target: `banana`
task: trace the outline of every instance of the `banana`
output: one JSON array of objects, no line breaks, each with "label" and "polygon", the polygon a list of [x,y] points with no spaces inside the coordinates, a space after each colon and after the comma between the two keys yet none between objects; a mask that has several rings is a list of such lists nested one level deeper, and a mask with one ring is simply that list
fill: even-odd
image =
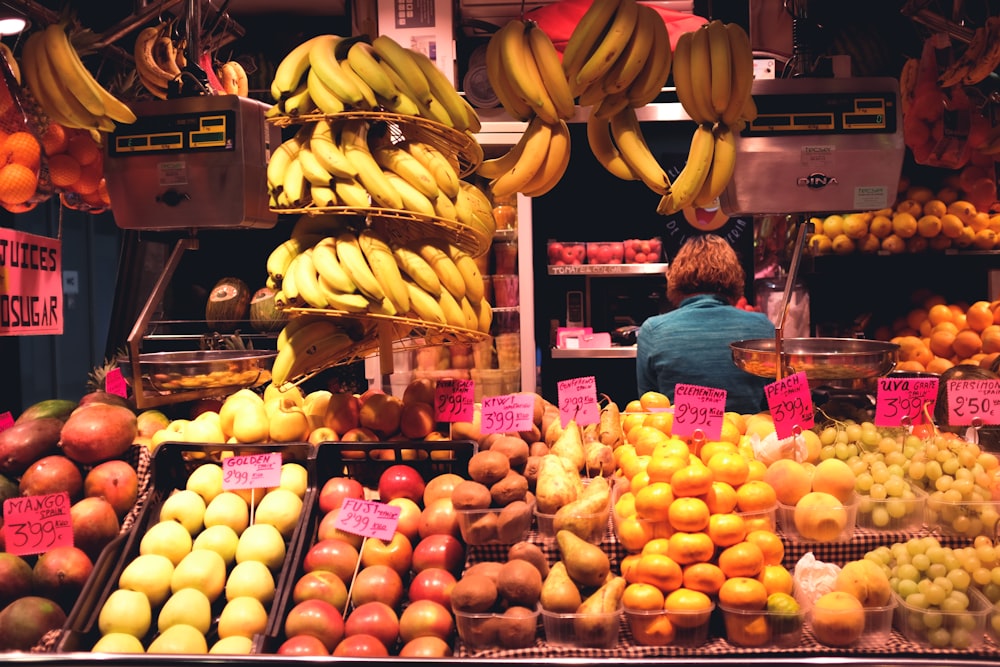
[{"label": "banana", "polygon": [[374,92],[371,88],[354,70],[346,58],[340,61],[340,66],[345,76],[354,84],[362,98],[362,100],[354,106],[364,109],[375,109],[378,105],[378,101]]},{"label": "banana", "polygon": [[712,108],[716,117],[721,119],[723,112],[728,108],[732,91],[732,64],[731,43],[726,25],[721,20],[715,19],[708,23],[705,28],[709,49],[711,76],[711,86],[710,91]]},{"label": "banana", "polygon": [[449,255],[455,263],[461,274],[465,285],[465,291],[464,298],[474,302],[482,299],[485,293],[483,277],[476,262],[470,255],[453,244],[449,243],[447,249]]},{"label": "banana", "polygon": [[62,124],[68,127],[92,130],[113,129],[115,124],[107,125],[108,120],[102,115],[96,115],[89,111],[64,82],[67,75],[59,70],[53,61],[47,47],[46,30],[37,34],[31,46],[25,49],[25,56],[22,61],[28,60],[25,76],[47,114]]},{"label": "banana", "polygon": [[298,87],[310,66],[310,51],[315,44],[324,41],[324,36],[320,35],[306,40],[297,45],[281,59],[275,69],[275,73],[270,84],[270,93],[275,101],[281,101]]},{"label": "banana", "polygon": [[421,289],[436,299],[439,295],[442,288],[441,282],[431,265],[417,252],[412,248],[405,245],[397,245],[392,248],[393,255],[401,271]]},{"label": "banana", "polygon": [[344,152],[333,139],[329,131],[329,125],[325,119],[320,119],[314,126],[313,133],[308,142],[307,146],[322,167],[334,177],[347,178],[357,177],[358,172],[353,163],[349,160]]},{"label": "banana", "polygon": [[445,291],[450,292],[454,298],[458,299],[465,295],[466,288],[464,279],[460,270],[445,250],[433,242],[424,242],[415,249],[419,254],[433,269]]},{"label": "banana", "polygon": [[302,164],[298,159],[298,152],[295,157],[289,163],[282,177],[282,185],[280,194],[287,198],[288,203],[287,208],[297,208],[305,204],[308,194],[308,182],[305,177]]},{"label": "banana", "polygon": [[368,263],[360,246],[357,235],[351,232],[344,232],[336,236],[336,253],[341,265],[350,277],[352,281],[360,292],[376,302],[381,301],[386,295]]},{"label": "banana", "polygon": [[466,104],[448,78],[429,57],[418,51],[413,51],[413,58],[427,79],[432,93],[434,97],[446,111],[451,119],[455,128],[462,131],[469,129],[478,123],[478,116],[473,108]]},{"label": "banana", "polygon": [[741,116],[751,93],[754,76],[753,67],[753,54],[749,37],[744,29],[738,23],[728,23],[725,27],[730,44],[731,62],[731,76],[732,82],[729,102],[721,115],[721,123],[731,127]]},{"label": "banana", "polygon": [[714,143],[711,166],[700,191],[693,201],[694,206],[704,208],[715,202],[725,189],[731,178],[735,168],[735,156],[736,152],[734,134],[728,126],[718,124],[713,129]]},{"label": "banana", "polygon": [[358,242],[367,261],[387,298],[391,301],[397,312],[404,313],[410,309],[409,295],[386,235],[368,226],[358,234]]},{"label": "banana", "polygon": [[2,53],[3,59],[9,67],[12,75],[17,83],[21,85],[22,81],[20,70],[20,67],[16,57],[10,47],[4,43],[0,43],[0,53]]},{"label": "banana", "polygon": [[571,84],[575,82],[577,91],[581,90],[598,80],[607,73],[621,54],[635,29],[638,16],[638,5],[636,0],[621,0],[614,17],[608,26],[607,32],[583,64]]},{"label": "banana", "polygon": [[460,179],[455,168],[449,160],[434,146],[425,142],[412,140],[403,141],[403,147],[432,174],[439,189],[449,197],[456,197],[460,188]]},{"label": "banana", "polygon": [[42,83],[40,70],[42,65],[49,69],[47,61],[43,62],[45,55],[40,48],[42,37],[41,33],[36,32],[29,35],[25,40],[22,47],[21,67],[24,84],[29,90],[37,103],[53,121],[65,125],[65,117],[61,111],[65,106],[60,98],[58,103],[51,99]]},{"label": "banana", "polygon": [[460,190],[458,195],[454,199],[449,199],[453,204],[455,212],[454,220],[466,227],[477,228],[480,226],[476,216],[476,211],[474,203],[470,195],[463,190]]},{"label": "banana", "polygon": [[[636,26],[621,53],[605,75],[599,79],[602,83],[603,90],[608,94],[618,93],[626,90],[635,80],[644,67],[646,62],[651,55],[654,38],[655,22],[641,8],[651,9],[644,5],[637,5],[638,12]],[[654,9],[653,14],[660,20]]]},{"label": "banana", "polygon": [[[181,71],[176,61],[176,45],[169,35],[163,32],[153,44],[153,50],[152,54],[155,62],[160,68],[175,78],[181,76]],[[223,86],[223,90],[228,94],[235,94],[236,87],[235,72],[227,62],[218,69],[223,72],[223,76],[218,76]]]},{"label": "banana", "polygon": [[670,37],[664,22],[657,12],[647,5],[640,4],[639,13],[639,21],[652,23],[653,31],[653,39],[650,49],[650,56],[628,89],[629,104],[636,108],[641,107],[653,102],[660,93],[668,78],[672,67],[673,53],[670,41]]},{"label": "banana", "polygon": [[534,22],[527,22],[527,39],[531,56],[537,67],[543,86],[554,106],[557,118],[564,120],[572,118],[575,112],[575,107],[572,93],[558,54],[549,36]]},{"label": "banana", "polygon": [[367,314],[386,316],[392,317],[400,314],[392,301],[388,296],[379,301],[369,300],[367,310]]},{"label": "banana", "polygon": [[315,207],[323,209],[333,207],[338,205],[338,199],[335,190],[330,186],[325,186],[310,184],[310,195],[312,203]]},{"label": "banana", "polygon": [[372,154],[378,164],[385,170],[395,173],[428,198],[435,198],[440,191],[434,176],[426,167],[409,152],[397,144],[386,144],[373,149]]},{"label": "banana", "polygon": [[609,0],[600,2],[592,2],[573,30],[563,52],[562,63],[572,90],[578,73],[599,43],[602,37],[615,16],[620,6],[625,0]]},{"label": "banana", "polygon": [[430,199],[407,181],[394,172],[386,171],[385,175],[392,185],[399,193],[403,203],[402,209],[412,212],[427,216],[433,217],[437,215],[434,205]]},{"label": "banana", "polygon": [[442,290],[437,302],[443,311],[447,327],[466,328],[467,322],[465,314],[462,309],[460,303],[460,299],[465,297],[457,297],[447,290]]},{"label": "banana", "polygon": [[279,103],[284,113],[289,116],[294,117],[303,116],[314,112],[317,107],[311,95],[311,89],[305,80],[281,102]]},{"label": "banana", "polygon": [[482,190],[474,184],[464,180],[460,182],[460,186],[472,207],[472,214],[474,219],[485,232],[488,238],[493,238],[496,232],[496,221],[494,217],[492,203]]},{"label": "banana", "polygon": [[448,127],[453,127],[453,121],[446,111],[436,98],[432,98],[428,103],[417,102],[420,116],[439,123]]},{"label": "banana", "polygon": [[302,146],[296,156],[296,160],[298,161],[304,177],[309,183],[311,187],[319,186],[320,187],[330,188],[333,183],[333,175],[320,164],[307,143],[305,146]]},{"label": "banana", "polygon": [[294,257],[318,243],[323,237],[316,234],[307,234],[290,238],[277,245],[269,254],[266,260],[266,273],[280,285],[288,271],[288,267]]},{"label": "banana", "polygon": [[587,121],[587,133],[588,143],[596,159],[609,173],[623,180],[638,180],[638,175],[622,156],[611,135],[610,124],[610,118],[603,118],[596,115],[591,108]]},{"label": "banana", "polygon": [[352,293],[356,291],[356,285],[350,276],[341,264],[336,251],[337,243],[335,236],[326,236],[312,247],[312,260],[319,276],[331,289],[343,293]]},{"label": "banana", "polygon": [[989,31],[984,25],[974,31],[973,36],[962,55],[955,57],[952,61],[938,76],[937,83],[940,88],[950,87],[961,83],[977,60],[986,49]]},{"label": "banana", "polygon": [[[397,91],[396,96],[390,100],[384,100],[384,104],[388,110],[401,115],[416,116],[422,116],[422,110],[428,107],[418,102],[415,94],[409,86],[407,82],[403,80],[395,70],[384,61],[379,60],[377,64],[386,74]],[[377,99],[384,99],[377,95]]]},{"label": "banana", "polygon": [[172,75],[161,68],[154,58],[154,47],[161,34],[160,27],[149,26],[140,31],[136,37],[133,50],[133,54],[136,70],[143,84],[153,92],[161,90],[166,91],[168,85],[173,79]]},{"label": "banana", "polygon": [[434,99],[428,80],[413,58],[411,49],[406,48],[387,35],[382,34],[373,39],[371,43],[372,48],[383,63],[392,68],[409,87],[413,93],[415,101],[429,106]]},{"label": "banana", "polygon": [[459,302],[460,307],[465,317],[465,328],[474,331],[478,331],[479,327],[479,314],[468,297],[463,297]]},{"label": "banana", "polygon": [[690,68],[693,94],[699,111],[705,114],[708,122],[716,122],[718,118],[714,111],[712,97],[713,86],[712,81],[711,54],[707,24],[692,31]]},{"label": "banana", "polygon": [[298,138],[292,137],[281,144],[273,151],[268,161],[266,169],[266,178],[269,191],[276,193],[280,192],[283,181],[284,175],[288,167],[301,148],[301,144]]},{"label": "banana", "polygon": [[606,95],[600,102],[596,108],[592,112],[599,117],[605,117],[610,118],[627,107],[630,107],[629,99],[627,90],[623,90],[616,93]]},{"label": "banana", "polygon": [[284,301],[285,307],[302,307],[303,300],[298,289],[296,282],[298,271],[295,265],[297,264],[302,253],[298,253],[292,257],[281,281],[281,290],[284,296]]},{"label": "banana", "polygon": [[272,366],[272,383],[279,386],[292,382],[303,376],[316,372],[334,364],[353,343],[349,336],[330,318],[322,318],[305,324],[289,335],[287,341],[279,351]]},{"label": "banana", "polygon": [[917,74],[920,62],[918,58],[914,57],[908,57],[904,62],[899,78],[901,108],[904,115],[907,113],[915,95],[915,89],[917,78]]},{"label": "banana", "polygon": [[365,139],[366,125],[365,121],[347,121],[341,131],[341,145],[344,153],[358,172],[357,180],[366,188],[373,201],[379,206],[398,210],[403,208],[402,199],[398,191],[394,188],[369,150]]},{"label": "banana", "polygon": [[663,195],[656,211],[662,215],[670,215],[690,206],[700,191],[712,163],[715,140],[711,125],[702,124],[695,129],[691,142],[686,163],[671,185],[669,194]]},{"label": "banana", "polygon": [[305,251],[295,258],[290,266],[290,270],[295,271],[294,283],[302,300],[306,306],[316,308],[326,308],[328,304],[319,284],[318,275],[312,258],[314,249],[310,248]]},{"label": "banana", "polygon": [[345,206],[357,208],[369,208],[372,204],[369,192],[359,181],[353,178],[335,178],[334,189],[339,201]]},{"label": "banana", "polygon": [[508,171],[493,179],[490,184],[494,197],[502,198],[523,190],[539,170],[546,156],[549,142],[552,135],[552,126],[536,116],[529,124],[524,134],[523,145],[521,152],[514,166]]},{"label": "banana", "polygon": [[695,85],[692,67],[694,31],[690,31],[679,34],[673,54],[672,74],[678,99],[687,114],[698,124],[709,122],[713,120],[708,110],[700,106],[699,98],[695,93]]},{"label": "banana", "polygon": [[447,320],[437,297],[431,294],[412,280],[404,278],[404,283],[408,291],[411,309],[417,318],[429,323],[440,326],[447,324]]},{"label": "banana", "polygon": [[345,75],[338,56],[338,48],[344,38],[336,35],[324,34],[312,39],[308,52],[308,67],[314,70],[317,77],[330,91],[344,103],[345,107],[357,105],[365,99],[361,91],[354,83],[353,79]]},{"label": "banana", "polygon": [[[249,94],[249,82],[247,72],[240,62],[234,60],[227,63],[232,66],[236,82],[236,94],[242,97],[247,97]],[[179,44],[175,61],[183,69],[184,58],[183,49]]]},{"label": "banana", "polygon": [[984,27],[988,34],[985,40],[985,47],[970,58],[972,63],[961,80],[964,85],[975,85],[983,81],[1000,66],[1000,16],[989,16]]},{"label": "banana", "polygon": [[333,115],[343,112],[346,108],[344,101],[333,92],[319,77],[315,69],[310,67],[306,76],[306,83],[309,96],[316,108],[323,113]]},{"label": "banana", "polygon": [[276,338],[276,347],[279,351],[288,346],[288,342],[293,334],[307,325],[317,321],[327,320],[326,316],[305,313],[288,318]]},{"label": "banana", "polygon": [[[527,139],[527,130],[521,134],[516,143],[500,156],[481,161],[476,169],[476,173],[480,176],[491,179],[496,178],[510,171],[517,162],[524,150]],[[537,121],[533,118],[532,123]]]},{"label": "banana", "polygon": [[458,210],[454,202],[442,192],[439,192],[432,202],[436,216],[442,218],[453,221],[458,219]]},{"label": "banana", "polygon": [[496,34],[499,41],[498,51],[504,71],[514,93],[526,102],[538,116],[549,122],[554,122],[557,118],[554,104],[545,88],[538,68],[532,54],[527,36],[527,24],[519,19],[512,19]]},{"label": "banana", "polygon": [[353,69],[375,93],[391,104],[398,99],[400,92],[386,72],[380,66],[375,53],[371,45],[365,42],[360,41],[352,44],[348,50],[347,59]]},{"label": "banana", "polygon": [[[466,133],[474,136],[482,131],[482,123],[477,110],[469,101],[465,96],[458,96],[458,99],[464,108],[467,125],[464,129]],[[474,147],[479,147],[478,142],[474,142]]]},{"label": "banana", "polygon": [[321,289],[330,308],[350,313],[367,313],[372,303],[370,299],[361,293],[353,292],[340,292],[333,288],[322,276],[319,281]]},{"label": "banana", "polygon": [[523,122],[529,120],[534,113],[532,108],[513,90],[512,85],[508,79],[500,54],[500,29],[492,34],[487,44],[486,57],[487,77],[491,87],[505,111],[515,119]]},{"label": "banana", "polygon": [[561,180],[568,166],[571,153],[568,129],[564,140],[554,135],[544,162],[533,182],[526,186],[523,195],[530,197],[540,197],[552,190]]},{"label": "banana", "polygon": [[621,155],[632,171],[650,189],[660,195],[666,194],[672,187],[668,176],[648,146],[643,136],[634,108],[628,106],[613,116],[610,120],[611,133]]},{"label": "banana", "polygon": [[473,303],[472,306],[478,318],[478,325],[477,330],[482,333],[489,334],[492,324],[493,314],[491,304],[484,298],[477,303]]}]

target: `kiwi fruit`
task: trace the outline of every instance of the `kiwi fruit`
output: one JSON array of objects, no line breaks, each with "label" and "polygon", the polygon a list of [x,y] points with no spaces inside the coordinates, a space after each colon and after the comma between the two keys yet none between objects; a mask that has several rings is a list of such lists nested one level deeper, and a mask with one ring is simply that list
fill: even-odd
[{"label": "kiwi fruit", "polygon": [[543,550],[535,543],[526,540],[522,540],[511,545],[507,552],[508,560],[522,559],[527,561],[534,565],[539,572],[543,580],[548,575],[549,567],[548,560]]},{"label": "kiwi fruit", "polygon": [[479,482],[471,480],[464,480],[456,484],[452,491],[451,498],[453,506],[457,510],[479,510],[489,508],[492,503],[492,497],[489,487]]},{"label": "kiwi fruit", "polygon": [[497,603],[499,595],[496,583],[492,578],[484,574],[470,573],[466,572],[452,587],[451,604],[453,611],[469,613],[484,613],[492,610]]},{"label": "kiwi fruit", "polygon": [[511,469],[505,477],[490,486],[490,492],[493,506],[498,507],[503,507],[517,500],[524,500],[526,494],[528,490],[528,480],[520,473],[515,470]]},{"label": "kiwi fruit", "polygon": [[505,562],[498,574],[496,587],[499,595],[508,605],[535,608],[539,601],[543,579],[537,568],[527,560],[521,559],[515,559]]},{"label": "kiwi fruit", "polygon": [[510,461],[504,453],[489,449],[477,451],[468,461],[468,474],[471,479],[484,485],[489,486],[503,479],[509,473],[511,466]]}]

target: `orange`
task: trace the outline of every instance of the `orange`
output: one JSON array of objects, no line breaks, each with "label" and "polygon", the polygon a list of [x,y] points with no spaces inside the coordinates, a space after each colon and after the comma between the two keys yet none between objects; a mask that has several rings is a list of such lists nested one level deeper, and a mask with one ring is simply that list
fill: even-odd
[{"label": "orange", "polygon": [[51,155],[48,159],[48,166],[50,178],[54,186],[62,188],[70,187],[78,181],[82,172],[79,162],[69,154],[62,153]]},{"label": "orange", "polygon": [[940,234],[942,230],[942,222],[940,217],[936,215],[922,215],[917,221],[917,232],[920,237],[927,238],[932,238]]},{"label": "orange", "polygon": [[738,487],[746,481],[749,473],[749,466],[745,457],[737,452],[719,452],[709,459],[707,466],[711,471],[715,480],[726,482],[734,487]]},{"label": "orange", "polygon": [[921,215],[923,212],[923,207],[921,202],[911,199],[904,199],[897,204],[895,208],[895,213],[905,213],[915,217]]},{"label": "orange", "polygon": [[657,391],[646,391],[638,399],[642,410],[647,411],[651,411],[655,409],[662,409],[671,407],[671,403],[669,397],[662,393]]},{"label": "orange", "polygon": [[635,492],[635,505],[637,518],[655,522],[668,521],[669,508],[674,499],[671,484],[664,482],[652,482]]},{"label": "orange", "polygon": [[952,345],[954,352],[959,358],[964,359],[968,358],[982,350],[982,341],[978,333],[971,329],[963,329],[957,333]]},{"label": "orange", "polygon": [[35,194],[38,184],[37,176],[35,171],[17,163],[10,163],[0,168],[0,202],[7,205],[23,204]]},{"label": "orange", "polygon": [[[638,470],[629,480],[629,489],[634,493],[638,493],[640,490],[649,485],[650,481],[649,476],[644,465],[642,469]],[[643,461],[648,463],[649,457],[643,457]]]},{"label": "orange", "polygon": [[669,552],[669,538],[665,537],[654,537],[647,542],[643,547],[640,553],[644,555],[653,554],[662,554],[667,555]]},{"label": "orange", "polygon": [[782,564],[765,564],[758,578],[766,587],[769,595],[776,592],[792,594],[794,583],[792,574]]},{"label": "orange", "polygon": [[728,547],[743,541],[747,532],[744,518],[735,512],[711,514],[707,533],[717,547]]},{"label": "orange", "polygon": [[628,583],[633,581],[635,569],[641,557],[640,553],[630,553],[621,559],[619,567],[621,573]]},{"label": "orange", "polygon": [[675,530],[685,532],[696,532],[704,530],[709,524],[710,511],[707,505],[700,497],[681,497],[675,499],[670,505],[668,512],[668,519],[671,525]]},{"label": "orange", "polygon": [[969,306],[965,313],[967,323],[969,328],[977,332],[981,332],[988,326],[993,325],[993,313],[990,301],[981,300],[975,302]]},{"label": "orange", "polygon": [[715,563],[705,561],[689,564],[683,568],[683,578],[682,583],[684,587],[693,590],[697,590],[712,596],[716,596],[727,577]]},{"label": "orange", "polygon": [[899,211],[893,215],[892,220],[893,233],[898,237],[905,240],[914,236],[917,231],[917,220],[914,213]]},{"label": "orange", "polygon": [[725,548],[718,556],[718,565],[727,577],[757,577],[764,566],[764,555],[760,547],[752,542],[742,541]]},{"label": "orange", "polygon": [[668,593],[680,587],[683,579],[682,567],[668,555],[655,553],[639,556],[634,568],[630,570],[633,579],[628,583],[647,583],[657,587],[664,593]]},{"label": "orange", "polygon": [[933,200],[935,196],[935,192],[930,187],[919,185],[910,185],[905,192],[907,198],[922,205],[926,208],[926,204]]},{"label": "orange", "polygon": [[976,249],[985,250],[991,250],[996,246],[999,236],[991,229],[983,229],[975,232],[972,244]]},{"label": "orange", "polygon": [[692,628],[704,625],[708,622],[714,604],[709,596],[703,592],[694,590],[686,589],[682,587],[675,590],[666,595],[663,606],[676,627]]},{"label": "orange", "polygon": [[33,171],[37,171],[40,165],[41,151],[41,146],[37,138],[28,131],[18,131],[9,135],[0,146],[0,163],[16,163],[24,166]]},{"label": "orange", "polygon": [[663,411],[650,412],[646,414],[642,421],[643,425],[655,428],[670,436],[672,430],[673,416],[673,412]]},{"label": "orange", "polygon": [[698,451],[698,457],[702,462],[707,464],[711,457],[715,454],[721,452],[737,452],[738,450],[736,445],[727,441],[720,441],[708,441],[704,443]]},{"label": "orange", "polygon": [[763,480],[749,480],[737,488],[737,509],[742,512],[753,512],[767,510],[775,506],[777,502],[776,492],[772,486]]},{"label": "orange", "polygon": [[74,132],[68,139],[66,152],[75,157],[82,166],[86,166],[98,162],[101,157],[101,148],[87,132]]},{"label": "orange", "polygon": [[928,311],[924,308],[918,307],[910,310],[905,317],[905,322],[908,327],[912,329],[919,330],[921,323],[928,318]]},{"label": "orange", "polygon": [[96,192],[103,177],[103,168],[98,162],[94,162],[87,164],[81,163],[81,175],[73,185],[72,190],[82,195],[87,195]]},{"label": "orange", "polygon": [[943,322],[953,322],[955,314],[953,310],[946,303],[937,303],[929,308],[927,317],[934,326]]},{"label": "orange", "polygon": [[748,460],[748,477],[747,481],[761,481],[764,479],[764,475],[767,469],[767,465],[762,461],[755,459]]},{"label": "orange", "polygon": [[737,444],[741,436],[743,435],[737,425],[727,419],[723,419],[720,436],[720,440]]},{"label": "orange", "polygon": [[665,597],[664,593],[658,588],[651,584],[643,582],[638,582],[627,584],[623,592],[622,599],[622,603],[625,609],[642,610],[658,610],[663,608]]},{"label": "orange", "polygon": [[712,471],[704,464],[699,462],[690,464],[675,472],[671,481],[671,487],[676,497],[703,495],[709,491],[714,480]]},{"label": "orange", "polygon": [[980,334],[982,341],[982,346],[983,352],[990,354],[1000,352],[1000,325],[994,324],[985,328]]},{"label": "orange", "polygon": [[651,482],[670,482],[673,475],[676,471],[688,465],[687,459],[672,455],[660,456],[652,455],[646,470]]},{"label": "orange", "polygon": [[763,555],[765,565],[774,565],[781,564],[784,558],[785,550],[784,544],[779,536],[771,530],[761,529],[749,531],[746,536],[745,541],[757,545],[761,551]]},{"label": "orange", "polygon": [[646,454],[651,454],[656,445],[666,441],[669,436],[662,431],[652,426],[640,425],[629,431],[627,435],[628,441],[635,446],[637,453],[641,455]]},{"label": "orange", "polygon": [[933,331],[927,345],[934,355],[942,357],[951,357],[954,353],[953,346],[956,334],[946,329]]},{"label": "orange", "polygon": [[626,436],[637,426],[642,425],[646,413],[635,411],[630,412],[622,412],[622,431]]},{"label": "orange", "polygon": [[883,239],[882,238],[881,249],[890,254],[900,254],[904,252],[906,248],[905,244],[905,240],[895,233],[893,233]]},{"label": "orange", "polygon": [[66,129],[60,124],[55,122],[50,122],[46,127],[41,136],[41,143],[46,155],[51,156],[65,152],[68,146],[68,137]]},{"label": "orange", "polygon": [[923,211],[924,215],[931,215],[939,217],[939,218],[947,213],[947,204],[943,201],[939,199],[931,199],[923,204]]},{"label": "orange", "polygon": [[637,399],[632,399],[627,403],[623,409],[623,412],[629,413],[638,412],[643,412],[643,409],[639,400]]},{"label": "orange", "polygon": [[966,224],[956,215],[946,213],[940,217],[941,225],[941,231],[942,235],[950,239],[955,239],[960,237]]},{"label": "orange", "polygon": [[632,479],[641,471],[645,470],[651,458],[649,455],[640,456],[633,451],[624,453],[619,460],[619,465],[622,470],[622,474],[628,479]]},{"label": "orange", "polygon": [[951,360],[941,357],[935,357],[931,362],[926,365],[925,370],[928,372],[936,374],[940,374],[949,368],[953,367],[955,365]]},{"label": "orange", "polygon": [[720,588],[718,593],[719,603],[726,607],[743,610],[763,610],[766,606],[768,593],[766,588],[762,582],[754,577],[728,577]]},{"label": "orange", "polygon": [[715,545],[707,533],[701,532],[676,532],[669,537],[669,554],[672,559],[682,565],[687,565],[692,563],[709,561],[715,553]]},{"label": "orange", "polygon": [[869,233],[881,240],[888,236],[892,233],[892,221],[887,215],[875,215],[869,224]]},{"label": "orange", "polygon": [[677,437],[672,436],[662,443],[656,446],[653,452],[654,456],[658,455],[665,456],[674,456],[682,458],[685,460],[690,456],[690,449],[688,443]]},{"label": "orange", "polygon": [[737,501],[736,491],[734,487],[725,482],[713,481],[709,491],[704,496],[704,500],[711,513],[716,514],[723,514],[731,512],[735,510]]}]

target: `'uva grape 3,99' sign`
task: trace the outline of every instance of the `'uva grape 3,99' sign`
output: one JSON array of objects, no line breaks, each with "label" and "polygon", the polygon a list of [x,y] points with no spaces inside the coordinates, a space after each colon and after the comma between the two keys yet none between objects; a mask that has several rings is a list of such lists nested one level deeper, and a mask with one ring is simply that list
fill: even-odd
[{"label": "'uva grape 3,99' sign", "polygon": [[61,335],[63,331],[63,304],[61,246],[60,240],[26,233],[7,228],[0,228],[0,335]]}]

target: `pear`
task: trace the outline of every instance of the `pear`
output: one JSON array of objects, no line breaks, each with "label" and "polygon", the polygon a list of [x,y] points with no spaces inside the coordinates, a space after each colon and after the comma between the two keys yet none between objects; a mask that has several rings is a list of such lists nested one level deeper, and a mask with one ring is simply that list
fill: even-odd
[{"label": "pear", "polygon": [[541,457],[535,482],[536,510],[542,514],[553,514],[561,507],[575,500],[583,490],[582,480],[577,470],[573,469],[560,457],[554,454],[547,454]]},{"label": "pear", "polygon": [[610,483],[605,477],[595,477],[585,486],[577,499],[559,508],[553,518],[553,531],[568,530],[589,542],[599,542],[606,529],[611,501],[611,492]]},{"label": "pear", "polygon": [[619,612],[626,583],[624,577],[615,575],[610,577],[593,593],[585,599],[577,610],[574,620],[575,637],[585,640],[588,646],[607,647],[614,645],[617,639],[619,630]]},{"label": "pear", "polygon": [[566,425],[557,439],[550,447],[550,453],[560,456],[571,462],[578,471],[583,471],[586,461],[583,440],[583,433],[581,428],[575,420],[571,419]]},{"label": "pear", "polygon": [[582,596],[577,585],[568,575],[565,564],[561,561],[556,561],[549,569],[548,573],[543,582],[540,594],[540,601],[542,609],[555,613],[575,613],[582,602]]},{"label": "pear", "polygon": [[600,412],[598,427],[598,438],[601,443],[607,445],[613,449],[624,443],[624,436],[621,421],[621,415],[619,407],[614,401],[609,399]]},{"label": "pear", "polygon": [[609,476],[614,473],[616,466],[612,447],[598,441],[593,441],[585,444],[585,463],[584,470],[587,475],[592,477],[601,476]]},{"label": "pear", "polygon": [[561,560],[565,565],[568,576],[580,587],[596,587],[601,585],[605,582],[610,571],[610,560],[608,555],[600,546],[590,543],[568,530],[561,530],[556,533],[556,538]]}]

